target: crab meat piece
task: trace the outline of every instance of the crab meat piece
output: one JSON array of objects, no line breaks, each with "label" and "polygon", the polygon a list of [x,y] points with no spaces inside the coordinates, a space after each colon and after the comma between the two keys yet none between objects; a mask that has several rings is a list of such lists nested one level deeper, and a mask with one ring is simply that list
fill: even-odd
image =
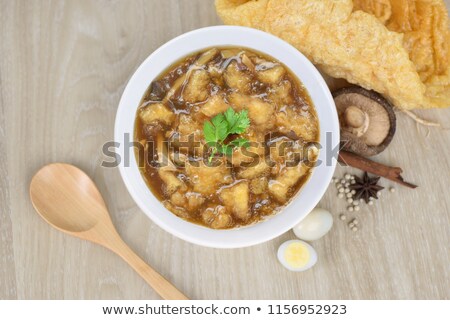
[{"label": "crab meat piece", "polygon": [[249,204],[249,186],[247,181],[243,181],[236,184],[230,187],[223,188],[220,194],[220,198],[222,199],[224,206],[237,218],[246,221],[250,217]]},{"label": "crab meat piece", "polygon": [[199,102],[204,101],[208,98],[209,94],[208,85],[210,83],[210,79],[209,75],[207,71],[202,69],[197,70],[193,70],[189,76],[189,80],[186,86],[184,87],[182,95],[184,100],[188,102],[195,103]]},{"label": "crab meat piece", "polygon": [[175,114],[164,105],[160,103],[154,104],[149,104],[139,109],[139,116],[141,120],[144,124],[149,124],[159,122],[169,125],[175,120]]},{"label": "crab meat piece", "polygon": [[252,121],[256,128],[262,131],[269,129],[273,127],[274,121],[274,107],[270,104],[257,97],[252,97],[238,93],[233,93],[228,97],[231,103],[237,110],[241,110],[246,109],[248,110],[250,120]]},{"label": "crab meat piece", "polygon": [[206,103],[202,106],[200,110],[204,115],[208,117],[212,117],[227,110],[229,106],[224,100],[224,98],[220,95],[216,95],[211,97],[210,97]]},{"label": "crab meat piece", "polygon": [[207,166],[203,161],[199,161],[194,164],[189,163],[191,162],[186,163],[186,172],[189,177],[191,183],[192,183],[194,192],[197,192],[203,195],[210,195],[214,193],[218,190],[221,185],[226,184],[232,182],[231,170],[226,165],[226,161],[223,161],[220,165],[216,166]]},{"label": "crab meat piece", "polygon": [[224,73],[224,78],[225,82],[229,88],[237,90],[242,93],[250,92],[251,84],[251,76],[244,71],[239,70],[238,63],[234,61],[229,64]]},{"label": "crab meat piece", "polygon": [[269,191],[272,196],[279,202],[283,204],[287,201],[287,196],[290,189],[292,187],[297,183],[299,179],[305,175],[308,170],[307,166],[303,164],[296,165],[298,166],[284,168],[276,179],[269,182]]}]

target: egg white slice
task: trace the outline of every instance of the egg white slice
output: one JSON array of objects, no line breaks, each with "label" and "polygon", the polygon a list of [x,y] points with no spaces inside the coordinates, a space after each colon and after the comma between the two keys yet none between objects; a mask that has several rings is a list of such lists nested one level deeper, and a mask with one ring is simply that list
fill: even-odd
[{"label": "egg white slice", "polygon": [[314,266],[317,261],[317,254],[315,250],[312,246],[305,242],[300,240],[292,240],[284,242],[279,248],[277,256],[281,264],[288,270],[298,272],[307,270]]}]

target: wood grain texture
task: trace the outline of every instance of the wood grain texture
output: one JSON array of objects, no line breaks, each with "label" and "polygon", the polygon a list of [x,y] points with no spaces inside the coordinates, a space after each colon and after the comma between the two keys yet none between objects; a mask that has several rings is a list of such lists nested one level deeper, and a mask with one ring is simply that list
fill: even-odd
[{"label": "wood grain texture", "polygon": [[[49,227],[34,211],[28,198],[28,188],[32,175],[44,164],[57,161],[73,163],[88,173],[97,184],[107,204],[118,232],[137,253],[190,298],[206,299],[357,299],[450,298],[450,198],[448,194],[450,175],[450,130],[431,129],[429,134],[405,115],[398,113],[398,131],[391,146],[375,160],[403,168],[405,180],[418,184],[420,188],[412,190],[398,186],[396,193],[384,192],[374,207],[364,207],[357,215],[361,223],[361,232],[353,233],[337,217],[346,207],[345,202],[336,198],[336,190],[332,185],[319,205],[335,213],[335,226],[326,237],[312,243],[319,256],[318,265],[303,274],[286,271],[276,260],[276,250],[283,241],[295,238],[291,231],[270,242],[244,249],[218,250],[195,246],[173,237],[152,223],[137,207],[127,192],[117,170],[100,167],[102,159],[101,146],[113,138],[114,117],[119,100],[127,81],[139,64],[154,50],[169,39],[192,29],[221,23],[216,16],[212,1],[199,0],[103,1],[0,1],[0,148],[0,298],[37,299],[157,299],[158,295],[118,257],[103,248],[65,235]],[[438,121],[449,128],[450,110],[431,110],[417,113],[426,118]],[[336,175],[353,171],[339,166]]]},{"label": "wood grain texture", "polygon": [[70,164],[52,163],[41,168],[33,177],[30,184],[30,198],[35,209],[43,219],[53,227],[69,235],[98,244],[114,252],[126,262],[158,293],[161,298],[168,300],[183,300],[187,299],[182,293],[150,266],[143,261],[123,240],[114,226],[104,200],[95,184],[85,172]]}]

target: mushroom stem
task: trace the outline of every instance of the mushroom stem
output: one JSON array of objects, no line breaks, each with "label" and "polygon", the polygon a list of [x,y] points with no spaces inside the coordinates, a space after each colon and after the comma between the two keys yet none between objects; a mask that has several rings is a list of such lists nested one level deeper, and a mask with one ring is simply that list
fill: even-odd
[{"label": "mushroom stem", "polygon": [[218,53],[218,49],[214,48],[204,53],[190,66],[188,71],[184,74],[179,77],[174,83],[164,98],[162,102],[164,103],[173,97],[176,91],[181,87],[185,86],[189,80],[191,73],[195,70],[206,64],[214,58]]},{"label": "mushroom stem", "polygon": [[252,72],[255,72],[255,66],[248,56],[244,53],[241,56],[241,60],[244,65]]},{"label": "mushroom stem", "polygon": [[158,158],[159,161],[162,165],[167,164],[166,170],[173,171],[177,171],[176,167],[170,158],[167,156],[168,154],[167,146],[164,143],[163,135],[161,131],[156,134],[156,146],[157,150]]},{"label": "mushroom stem", "polygon": [[355,106],[349,106],[344,112],[344,118],[346,123],[349,127],[349,131],[354,134],[358,137],[360,137],[366,133],[370,122],[368,114],[359,108]]}]

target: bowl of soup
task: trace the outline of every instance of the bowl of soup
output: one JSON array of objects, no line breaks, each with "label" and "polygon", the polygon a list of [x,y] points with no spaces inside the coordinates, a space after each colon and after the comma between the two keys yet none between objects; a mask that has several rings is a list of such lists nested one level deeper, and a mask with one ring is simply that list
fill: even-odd
[{"label": "bowl of soup", "polygon": [[331,180],[336,164],[336,147],[339,142],[338,118],[332,97],[324,80],[316,69],[299,51],[279,38],[257,30],[241,27],[219,26],[196,30],[173,39],[152,53],[141,65],[130,79],[121,98],[115,122],[115,141],[119,143],[118,152],[119,168],[127,189],[140,208],[158,225],[175,236],[199,245],[220,248],[232,248],[254,245],[274,238],[287,231],[301,221],[319,202]]}]

